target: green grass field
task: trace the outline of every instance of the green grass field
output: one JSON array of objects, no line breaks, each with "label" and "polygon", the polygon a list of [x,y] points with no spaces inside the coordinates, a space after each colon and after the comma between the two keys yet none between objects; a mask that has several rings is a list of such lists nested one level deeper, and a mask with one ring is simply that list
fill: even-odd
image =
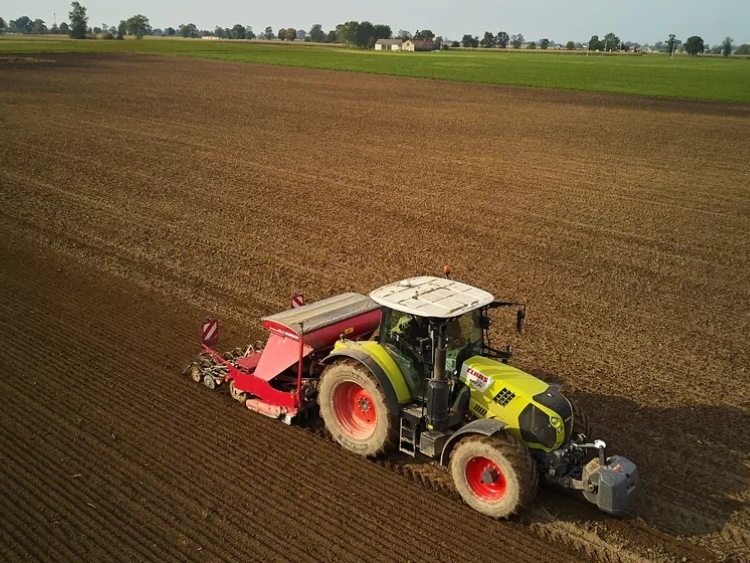
[{"label": "green grass field", "polygon": [[458,50],[430,53],[391,53],[274,42],[210,41],[178,38],[116,41],[52,39],[45,37],[20,39],[16,36],[3,36],[0,40],[0,55],[10,53],[125,52],[173,56],[184,56],[265,64],[337,70],[492,84],[499,84],[678,98],[750,103],[750,59],[736,58],[678,56],[673,59],[657,54],[638,56],[590,56],[556,53],[471,50]]}]

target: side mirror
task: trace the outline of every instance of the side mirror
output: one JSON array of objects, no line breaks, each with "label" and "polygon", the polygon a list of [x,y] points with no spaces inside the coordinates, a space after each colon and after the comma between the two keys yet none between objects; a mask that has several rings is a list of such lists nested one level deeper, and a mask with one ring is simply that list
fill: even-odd
[{"label": "side mirror", "polygon": [[421,338],[419,341],[419,347],[420,353],[423,363],[431,365],[433,360],[432,351],[432,342],[431,338]]},{"label": "side mirror", "polygon": [[518,309],[517,313],[516,326],[518,333],[522,333],[524,328],[526,312],[525,306]]}]

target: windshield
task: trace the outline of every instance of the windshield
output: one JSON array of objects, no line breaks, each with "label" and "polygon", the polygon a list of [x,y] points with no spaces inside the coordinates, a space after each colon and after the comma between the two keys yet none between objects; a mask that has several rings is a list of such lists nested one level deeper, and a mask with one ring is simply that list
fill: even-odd
[{"label": "windshield", "polygon": [[481,353],[482,340],[481,317],[481,311],[478,309],[454,319],[447,321],[447,353],[446,369],[450,373],[455,373],[460,366],[456,364],[465,360],[473,355]]},{"label": "windshield", "polygon": [[478,310],[454,319],[447,321],[447,343],[448,349],[462,348],[468,345],[481,344],[482,338],[482,332],[480,322],[480,312]]}]

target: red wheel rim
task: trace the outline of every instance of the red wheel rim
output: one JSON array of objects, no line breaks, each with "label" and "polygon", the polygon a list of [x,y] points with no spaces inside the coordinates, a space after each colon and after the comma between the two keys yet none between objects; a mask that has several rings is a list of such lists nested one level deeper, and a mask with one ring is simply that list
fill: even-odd
[{"label": "red wheel rim", "polygon": [[499,466],[489,459],[484,457],[479,456],[470,459],[466,465],[465,473],[468,484],[473,493],[480,499],[488,501],[498,501],[504,496],[506,489],[506,480]]},{"label": "red wheel rim", "polygon": [[361,386],[354,382],[346,381],[336,386],[333,393],[333,404],[335,416],[342,427],[353,439],[366,439],[374,432],[377,418],[374,403],[369,393]]}]

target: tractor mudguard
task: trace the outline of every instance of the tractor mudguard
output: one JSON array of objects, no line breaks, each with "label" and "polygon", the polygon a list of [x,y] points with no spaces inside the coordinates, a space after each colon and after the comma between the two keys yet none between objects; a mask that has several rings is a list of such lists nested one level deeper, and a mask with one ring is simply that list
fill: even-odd
[{"label": "tractor mudguard", "polygon": [[323,360],[326,365],[336,358],[345,357],[353,359],[365,366],[376,378],[385,392],[388,403],[393,412],[400,412],[400,406],[410,402],[411,398],[403,376],[400,372],[397,367],[393,370],[386,370],[367,350],[363,349],[359,346],[351,346],[339,347]]},{"label": "tractor mudguard", "polygon": [[450,436],[442,451],[440,461],[441,465],[445,465],[448,463],[451,451],[462,437],[472,434],[480,434],[488,437],[505,430],[505,424],[499,420],[493,419],[476,419],[462,427]]}]

